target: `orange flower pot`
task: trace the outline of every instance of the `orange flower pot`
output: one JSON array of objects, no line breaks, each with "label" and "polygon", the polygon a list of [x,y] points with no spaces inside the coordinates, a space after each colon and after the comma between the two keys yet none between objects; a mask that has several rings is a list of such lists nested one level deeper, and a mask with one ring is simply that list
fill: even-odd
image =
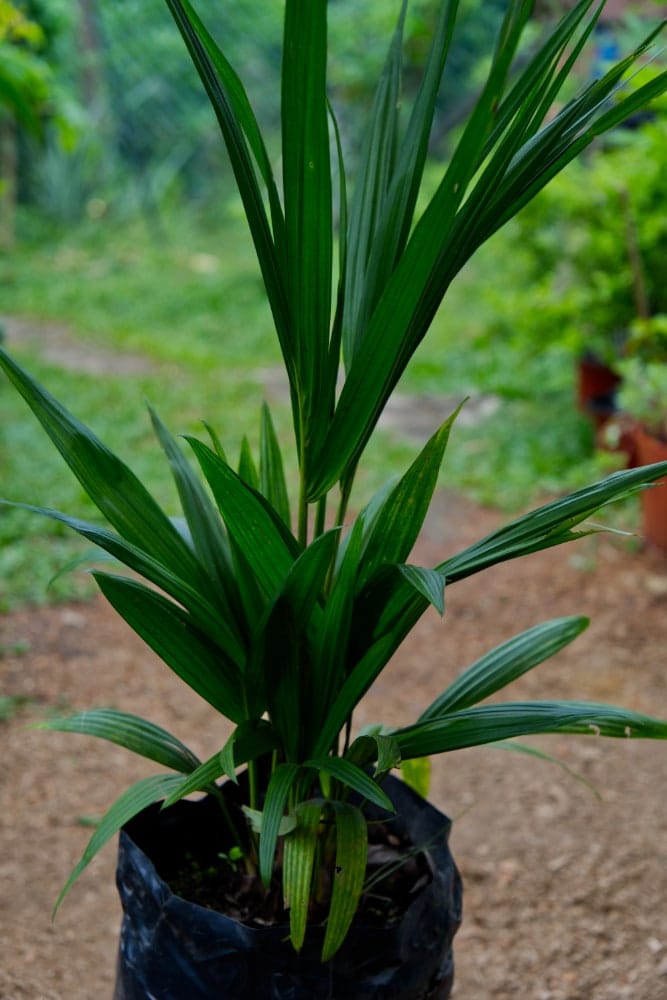
[{"label": "orange flower pot", "polygon": [[[657,484],[643,490],[641,495],[643,532],[645,540],[667,552],[667,477]],[[667,441],[654,436],[639,424],[635,430],[635,465],[640,466],[667,460]]]}]

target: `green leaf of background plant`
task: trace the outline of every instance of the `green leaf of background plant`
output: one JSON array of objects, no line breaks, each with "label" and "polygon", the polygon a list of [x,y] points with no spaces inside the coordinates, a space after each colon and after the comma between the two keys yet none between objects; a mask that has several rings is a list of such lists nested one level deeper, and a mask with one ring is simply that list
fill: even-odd
[{"label": "green leaf of background plant", "polygon": [[48,720],[37,724],[33,728],[91,735],[114,743],[173,770],[187,774],[195,770],[202,763],[182,742],[162,728],[138,716],[112,709],[91,709],[64,718]]}]

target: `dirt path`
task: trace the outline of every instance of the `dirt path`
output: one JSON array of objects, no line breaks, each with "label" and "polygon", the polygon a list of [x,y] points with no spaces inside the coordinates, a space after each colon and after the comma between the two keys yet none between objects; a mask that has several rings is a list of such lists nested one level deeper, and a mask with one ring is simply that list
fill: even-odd
[{"label": "dirt path", "polygon": [[[469,750],[433,762],[433,800],[455,819],[453,848],[465,882],[465,919],[455,943],[458,1000],[666,1000],[667,980],[667,746],[628,741],[549,737],[525,741],[554,753],[596,786],[599,796],[553,765],[497,749]],[[28,700],[23,708],[0,725],[3,761],[0,783],[0,999],[8,1000],[92,1000],[111,996],[120,911],[113,882],[114,848],[108,847],[74,888],[54,924],[50,919],[51,905],[90,833],[84,817],[97,817],[126,784],[152,770],[123,751],[86,738],[25,729],[49,712],[109,704],[143,714],[169,728],[205,756],[225,738],[215,715],[164,669],[99,601],[91,604],[21,611],[2,621],[1,693]],[[363,705],[358,721],[408,721],[462,667],[496,643],[545,618],[572,613],[590,613],[594,624],[573,646],[513,686],[512,698],[572,697],[620,703],[666,717],[667,559],[650,552],[628,553],[616,540],[597,538],[502,566],[450,588],[445,621],[428,614]],[[426,563],[439,559],[496,526],[499,516],[443,494],[439,499],[416,558]]]}]

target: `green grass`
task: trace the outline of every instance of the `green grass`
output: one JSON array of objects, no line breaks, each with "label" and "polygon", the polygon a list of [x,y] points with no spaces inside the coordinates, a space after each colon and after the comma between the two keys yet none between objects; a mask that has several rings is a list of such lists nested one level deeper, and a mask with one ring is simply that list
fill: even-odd
[{"label": "green grass", "polygon": [[[212,423],[233,455],[245,433],[255,444],[259,406],[265,394],[266,372],[276,373],[280,359],[253,252],[241,220],[210,210],[203,214],[181,211],[166,215],[158,235],[142,219],[93,221],[59,234],[32,217],[25,219],[16,250],[0,258],[0,286],[3,315],[28,320],[44,333],[39,341],[8,340],[14,355],[125,459],[170,510],[177,510],[167,468],[151,431],[144,402],[151,401],[173,432],[200,432],[202,418]],[[412,394],[426,393],[456,399],[485,392],[499,397],[499,410],[475,426],[454,429],[442,481],[481,502],[509,510],[523,508],[541,496],[579,485],[599,473],[588,425],[573,409],[572,360],[554,348],[530,343],[530,315],[516,316],[516,301],[505,294],[508,287],[521,287],[521,257],[514,251],[511,233],[499,235],[460,276],[398,390]],[[0,507],[0,610],[21,602],[89,595],[92,586],[81,572],[51,577],[87,548],[62,527],[34,514]],[[0,495],[94,518],[94,511],[27,409],[4,381],[0,385]],[[370,447],[361,475],[357,504],[390,475],[402,471],[418,447],[381,433]],[[131,375],[119,374],[112,363],[103,375],[69,369],[58,362],[58,345],[63,338],[104,361],[118,351],[142,362]],[[280,437],[290,449],[290,418],[284,390],[269,392]]]}]

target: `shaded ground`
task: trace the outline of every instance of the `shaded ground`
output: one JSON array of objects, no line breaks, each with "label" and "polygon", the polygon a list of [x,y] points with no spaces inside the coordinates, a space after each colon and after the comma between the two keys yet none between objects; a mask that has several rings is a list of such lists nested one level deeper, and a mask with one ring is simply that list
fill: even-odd
[{"label": "shaded ground", "polygon": [[[465,920],[456,942],[457,1000],[662,1000],[667,994],[667,745],[553,736],[529,741],[555,754],[596,786],[600,797],[553,765],[496,749],[469,750],[434,761],[432,799],[454,818],[453,848],[465,882]],[[25,725],[55,710],[111,705],[143,714],[171,729],[205,757],[224,739],[216,715],[191,694],[99,603],[18,612],[2,621],[1,693],[28,699],[22,710],[0,725],[3,759],[0,789],[0,999],[5,1000],[89,1000],[112,995],[119,912],[113,881],[114,848],[108,847],[76,885],[54,924],[48,916],[57,892],[91,832],[81,818],[98,816],[127,783],[152,770],[125,752],[87,738],[26,730]],[[513,686],[512,698],[572,697],[620,703],[666,717],[665,652],[667,645],[667,559],[650,552],[630,553],[615,540],[595,538],[494,569],[450,589],[446,617],[427,616],[363,705],[358,721],[407,722],[464,666],[494,644],[543,619],[569,613],[591,613],[593,625],[573,646]],[[496,526],[500,516],[442,494],[416,558],[425,563],[439,559]]]}]

